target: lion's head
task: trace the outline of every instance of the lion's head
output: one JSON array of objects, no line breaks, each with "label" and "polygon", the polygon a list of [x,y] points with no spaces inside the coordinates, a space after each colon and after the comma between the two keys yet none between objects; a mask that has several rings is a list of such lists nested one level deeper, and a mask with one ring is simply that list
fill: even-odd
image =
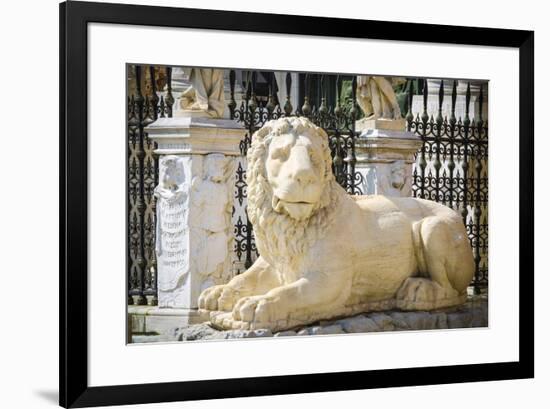
[{"label": "lion's head", "polygon": [[247,158],[248,162],[247,174],[248,190],[248,214],[253,225],[260,254],[268,253],[281,258],[292,257],[304,250],[304,246],[315,238],[331,221],[330,213],[335,204],[339,187],[336,183],[331,168],[332,162],[326,132],[304,118],[291,117],[270,121],[253,135]]}]

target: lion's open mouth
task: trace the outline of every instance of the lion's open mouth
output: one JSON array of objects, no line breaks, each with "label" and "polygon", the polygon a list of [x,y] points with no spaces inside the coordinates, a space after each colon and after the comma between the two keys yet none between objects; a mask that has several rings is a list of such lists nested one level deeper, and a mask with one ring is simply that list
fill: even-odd
[{"label": "lion's open mouth", "polygon": [[313,210],[314,204],[306,201],[287,201],[281,199],[275,195],[273,195],[272,202],[272,206],[275,211],[279,213],[286,213],[292,218],[298,220],[303,220],[308,218]]}]

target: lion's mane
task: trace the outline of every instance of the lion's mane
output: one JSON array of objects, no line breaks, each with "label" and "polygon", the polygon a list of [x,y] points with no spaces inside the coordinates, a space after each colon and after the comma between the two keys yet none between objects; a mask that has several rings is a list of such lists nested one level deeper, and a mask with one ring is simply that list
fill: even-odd
[{"label": "lion's mane", "polygon": [[[298,257],[306,251],[323,233],[332,224],[337,203],[346,194],[336,182],[331,167],[332,160],[328,145],[328,137],[324,130],[299,117],[289,117],[267,122],[264,126],[253,135],[252,142],[247,154],[248,212],[250,220],[253,225],[257,248],[264,259],[276,266],[281,270],[291,269],[295,271],[300,268],[297,264],[303,257]],[[265,164],[269,146],[273,139],[285,134],[302,135],[307,135],[311,138],[324,138],[326,143],[322,143],[324,168],[324,173],[318,176],[324,179],[324,186],[320,201],[316,204],[310,217],[306,220],[298,221],[285,214],[276,212],[272,206],[273,191],[267,179]]]}]

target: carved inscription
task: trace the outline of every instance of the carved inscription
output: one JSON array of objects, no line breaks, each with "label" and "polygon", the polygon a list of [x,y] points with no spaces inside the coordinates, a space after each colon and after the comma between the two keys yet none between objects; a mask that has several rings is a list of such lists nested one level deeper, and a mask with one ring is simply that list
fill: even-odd
[{"label": "carved inscription", "polygon": [[168,291],[175,289],[188,272],[189,266],[188,240],[189,232],[187,225],[188,203],[188,185],[185,180],[185,176],[182,159],[175,156],[167,156],[162,158],[160,166],[159,185],[155,192],[157,199],[157,237],[156,244],[157,260],[159,268],[158,283],[159,290]]}]

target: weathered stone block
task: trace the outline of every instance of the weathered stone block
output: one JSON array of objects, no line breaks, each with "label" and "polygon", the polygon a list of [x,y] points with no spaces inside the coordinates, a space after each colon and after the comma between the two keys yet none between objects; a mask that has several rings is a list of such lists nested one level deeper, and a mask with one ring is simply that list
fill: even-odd
[{"label": "weathered stone block", "polygon": [[447,318],[447,314],[445,313],[434,313],[432,314],[436,319],[435,328],[438,329],[447,329],[448,327]]},{"label": "weathered stone block", "polygon": [[257,329],[250,332],[256,337],[272,337],[273,335],[272,331],[268,329]]},{"label": "weathered stone block", "polygon": [[273,335],[276,337],[282,337],[289,336],[293,336],[297,335],[296,331],[290,330],[285,331],[279,332]]},{"label": "weathered stone block", "polygon": [[427,312],[412,312],[405,315],[406,322],[411,330],[423,330],[432,329],[436,328],[438,317]]},{"label": "weathered stone block", "polygon": [[130,324],[132,332],[133,333],[142,333],[146,332],[145,323],[145,316],[143,315],[129,314],[130,318]]},{"label": "weathered stone block", "polygon": [[344,330],[342,329],[341,325],[335,324],[331,325],[318,327],[316,332],[312,332],[313,335],[319,335],[338,334],[343,334]]},{"label": "weathered stone block", "polygon": [[463,328],[470,327],[472,322],[472,314],[469,312],[456,312],[447,314],[447,319],[448,327],[452,329],[453,328]]},{"label": "weathered stone block", "polygon": [[382,331],[391,331],[395,329],[395,327],[392,319],[389,315],[381,313],[373,313],[375,314],[370,314],[369,316],[376,324]]},{"label": "weathered stone block", "polygon": [[401,312],[393,312],[389,314],[393,320],[394,327],[398,330],[406,330],[410,329],[410,328],[407,322],[406,315],[405,313]]},{"label": "weathered stone block", "polygon": [[472,316],[471,327],[487,327],[488,325],[488,312],[485,304],[485,307],[475,307],[472,311]]},{"label": "weathered stone block", "polygon": [[217,331],[206,324],[199,324],[197,325],[193,325],[186,327],[180,328],[176,330],[176,339],[180,341],[185,340],[191,341],[193,340],[204,339],[215,334],[220,331]]},{"label": "weathered stone block", "polygon": [[[445,312],[417,312],[393,311],[386,314],[378,312],[354,316],[349,318],[334,320],[325,320],[316,325],[303,327],[299,331],[293,330],[280,331],[274,334],[268,329],[234,329],[225,331],[216,329],[205,323],[178,327],[159,335],[134,335],[131,339],[135,342],[157,342],[225,339],[237,339],[267,337],[282,337],[300,335],[318,335],[352,333],[362,333],[399,330],[417,330],[476,327],[483,327],[487,325],[487,301],[483,300],[479,302],[469,302],[460,308]],[[139,311],[143,314],[154,313],[159,309],[138,307],[131,310]],[[130,314],[130,319],[134,314]]]},{"label": "weathered stone block", "polygon": [[341,325],[344,331],[348,333],[378,332],[380,329],[373,320],[363,315],[352,317],[338,321],[337,323]]},{"label": "weathered stone block", "polygon": [[173,341],[173,339],[165,335],[133,335],[132,338],[132,343],[150,343],[165,342],[169,342]]}]

